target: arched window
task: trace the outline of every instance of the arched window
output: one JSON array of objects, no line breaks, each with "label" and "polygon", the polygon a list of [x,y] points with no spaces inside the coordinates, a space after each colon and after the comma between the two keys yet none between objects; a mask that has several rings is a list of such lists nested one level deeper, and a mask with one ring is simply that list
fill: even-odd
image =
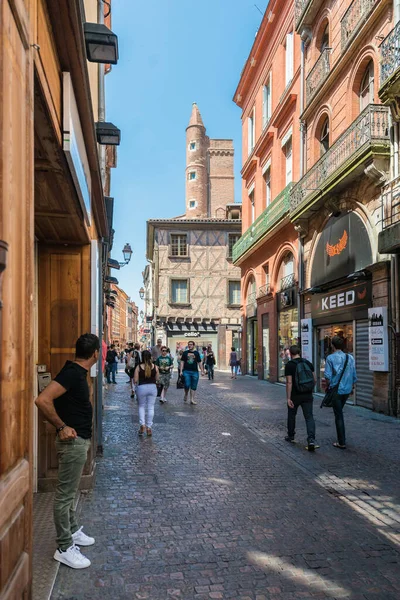
[{"label": "arched window", "polygon": [[294,270],[294,257],[292,253],[288,252],[282,260],[279,271],[278,282],[278,289],[283,290],[293,286],[295,281]]},{"label": "arched window", "polygon": [[326,153],[329,148],[329,120],[330,119],[326,118],[321,128],[320,137],[319,136],[320,146],[320,154],[321,156]]},{"label": "arched window", "polygon": [[327,24],[322,35],[320,45],[320,49],[319,47],[321,54],[328,46],[329,48],[329,24]]},{"label": "arched window", "polygon": [[248,305],[254,303],[256,300],[256,283],[254,277],[252,277],[249,281],[247,287],[246,302]]},{"label": "arched window", "polygon": [[361,83],[359,92],[360,106],[360,112],[364,110],[368,105],[374,102],[374,64],[372,60],[368,64],[363,75]]}]

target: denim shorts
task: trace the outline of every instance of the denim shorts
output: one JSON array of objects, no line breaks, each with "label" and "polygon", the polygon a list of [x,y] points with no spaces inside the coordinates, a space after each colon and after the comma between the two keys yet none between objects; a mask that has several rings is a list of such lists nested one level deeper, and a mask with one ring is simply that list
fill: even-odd
[{"label": "denim shorts", "polygon": [[197,371],[190,371],[184,370],[182,374],[183,376],[184,382],[184,386],[186,390],[190,389],[195,390],[197,389],[199,378],[199,372]]}]

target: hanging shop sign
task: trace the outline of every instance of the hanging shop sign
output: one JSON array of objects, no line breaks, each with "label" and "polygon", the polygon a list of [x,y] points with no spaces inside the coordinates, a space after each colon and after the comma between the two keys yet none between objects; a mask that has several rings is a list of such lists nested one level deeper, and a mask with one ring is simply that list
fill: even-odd
[{"label": "hanging shop sign", "polygon": [[373,307],[368,310],[369,332],[369,369],[372,371],[389,371],[388,331],[387,307]]},{"label": "hanging shop sign", "polygon": [[278,302],[277,308],[279,312],[288,309],[293,308],[297,306],[297,297],[296,288],[294,287],[287,290],[277,293],[277,304]]},{"label": "hanging shop sign", "polygon": [[367,280],[362,282],[348,284],[327,292],[311,295],[311,310],[313,318],[338,315],[356,310],[366,309],[371,306],[372,290],[371,281]]},{"label": "hanging shop sign", "polygon": [[368,232],[361,218],[354,211],[337,217],[331,217],[321,234],[317,243],[312,266],[311,283],[312,287],[324,284],[330,281],[338,280],[364,268],[372,263],[372,251]]},{"label": "hanging shop sign", "polygon": [[312,324],[312,319],[301,319],[301,348],[302,358],[303,358],[312,362],[313,358],[312,339],[312,331],[313,333]]},{"label": "hanging shop sign", "polygon": [[87,224],[90,225],[91,219],[91,180],[90,169],[76,101],[70,74],[69,72],[63,72],[63,148],[75,186]]}]

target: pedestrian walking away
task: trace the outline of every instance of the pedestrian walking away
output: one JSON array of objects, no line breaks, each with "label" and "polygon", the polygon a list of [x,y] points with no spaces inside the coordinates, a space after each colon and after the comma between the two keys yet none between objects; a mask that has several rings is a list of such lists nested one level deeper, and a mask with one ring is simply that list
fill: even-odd
[{"label": "pedestrian walking away", "polygon": [[166,398],[166,394],[168,389],[170,385],[171,375],[171,371],[173,368],[173,360],[168,353],[168,349],[166,346],[162,346],[161,351],[161,355],[156,359],[155,364],[159,370],[159,383],[157,391],[157,396],[161,403],[165,403],[167,399]]},{"label": "pedestrian walking away", "polygon": [[205,365],[207,368],[208,378],[209,380],[214,379],[214,370],[216,363],[215,357],[214,353],[210,347],[207,350],[207,354],[206,358]]},{"label": "pedestrian walking away", "polygon": [[130,378],[131,392],[131,398],[135,398],[134,377],[134,373],[137,366],[141,363],[142,359],[140,348],[140,345],[137,341],[134,346],[130,352],[127,358],[127,366],[128,374]]},{"label": "pedestrian walking away", "polygon": [[107,381],[110,385],[111,381],[111,375],[112,377],[112,383],[116,385],[116,375],[118,368],[118,354],[115,349],[115,345],[112,344],[106,355],[106,361],[108,366],[107,377]]},{"label": "pedestrian walking away", "polygon": [[128,375],[129,379],[126,383],[128,383],[132,385],[129,371],[130,371],[128,364],[130,357],[131,353],[133,352],[134,348],[133,342],[130,342],[128,345],[127,349],[126,347],[125,360],[125,373]]},{"label": "pedestrian walking away", "polygon": [[199,352],[195,348],[195,343],[192,341],[188,341],[188,349],[183,352],[181,360],[181,370],[184,381],[184,388],[185,392],[184,397],[184,401],[187,402],[189,393],[190,390],[190,401],[193,405],[197,404],[195,397],[199,379],[199,374],[198,365],[201,365],[202,375],[204,371]]},{"label": "pedestrian walking away", "polygon": [[231,351],[230,355],[229,364],[231,368],[231,378],[235,378],[236,380],[237,372],[237,364],[238,360],[237,353],[235,349],[235,347],[231,347]]},{"label": "pedestrian walking away", "polygon": [[75,361],[67,361],[62,369],[55,378],[38,397],[35,402],[46,418],[56,429],[56,447],[58,459],[58,479],[54,501],[54,517],[57,539],[57,549],[54,555],[54,559],[72,568],[81,569],[91,566],[90,560],[81,553],[79,547],[93,545],[96,540],[84,533],[77,523],[74,505],[82,472],[91,442],[93,409],[90,400],[87,376],[90,369],[98,360],[100,346],[98,337],[88,333],[81,336],[76,343]]},{"label": "pedestrian walking away", "polygon": [[153,347],[151,351],[151,357],[153,362],[153,364],[156,360],[161,354],[162,341],[159,337],[159,339],[157,339],[157,344],[154,346]]},{"label": "pedestrian walking away", "polygon": [[138,435],[143,436],[146,431],[148,437],[152,436],[152,429],[154,414],[154,409],[157,393],[157,386],[159,375],[158,367],[153,364],[150,351],[145,350],[142,354],[142,362],[135,368],[134,378],[138,402],[139,422],[140,426]]},{"label": "pedestrian walking away", "polygon": [[287,424],[287,429],[288,433],[284,440],[291,442],[295,442],[295,430],[297,410],[301,406],[306,424],[307,432],[307,447],[309,451],[315,451],[315,423],[313,415],[313,391],[316,381],[313,363],[300,357],[300,348],[294,345],[289,348],[291,358],[285,366],[286,388],[286,393],[288,409]]},{"label": "pedestrian walking away", "polygon": [[354,390],[354,386],[357,380],[354,357],[350,354],[343,353],[344,341],[340,336],[334,336],[331,342],[333,353],[329,355],[326,360],[324,374],[326,389],[333,388],[338,385],[338,389],[333,393],[332,406],[334,412],[337,437],[337,441],[332,444],[337,448],[346,449],[346,442],[345,427],[343,413],[343,409],[349,396]]}]

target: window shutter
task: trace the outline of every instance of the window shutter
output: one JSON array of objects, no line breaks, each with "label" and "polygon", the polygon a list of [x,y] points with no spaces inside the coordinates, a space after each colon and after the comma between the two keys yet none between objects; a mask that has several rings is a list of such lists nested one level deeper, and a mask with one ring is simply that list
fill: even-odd
[{"label": "window shutter", "polygon": [[294,60],[293,53],[293,32],[289,32],[286,37],[286,86],[292,80],[293,76],[293,64]]}]

